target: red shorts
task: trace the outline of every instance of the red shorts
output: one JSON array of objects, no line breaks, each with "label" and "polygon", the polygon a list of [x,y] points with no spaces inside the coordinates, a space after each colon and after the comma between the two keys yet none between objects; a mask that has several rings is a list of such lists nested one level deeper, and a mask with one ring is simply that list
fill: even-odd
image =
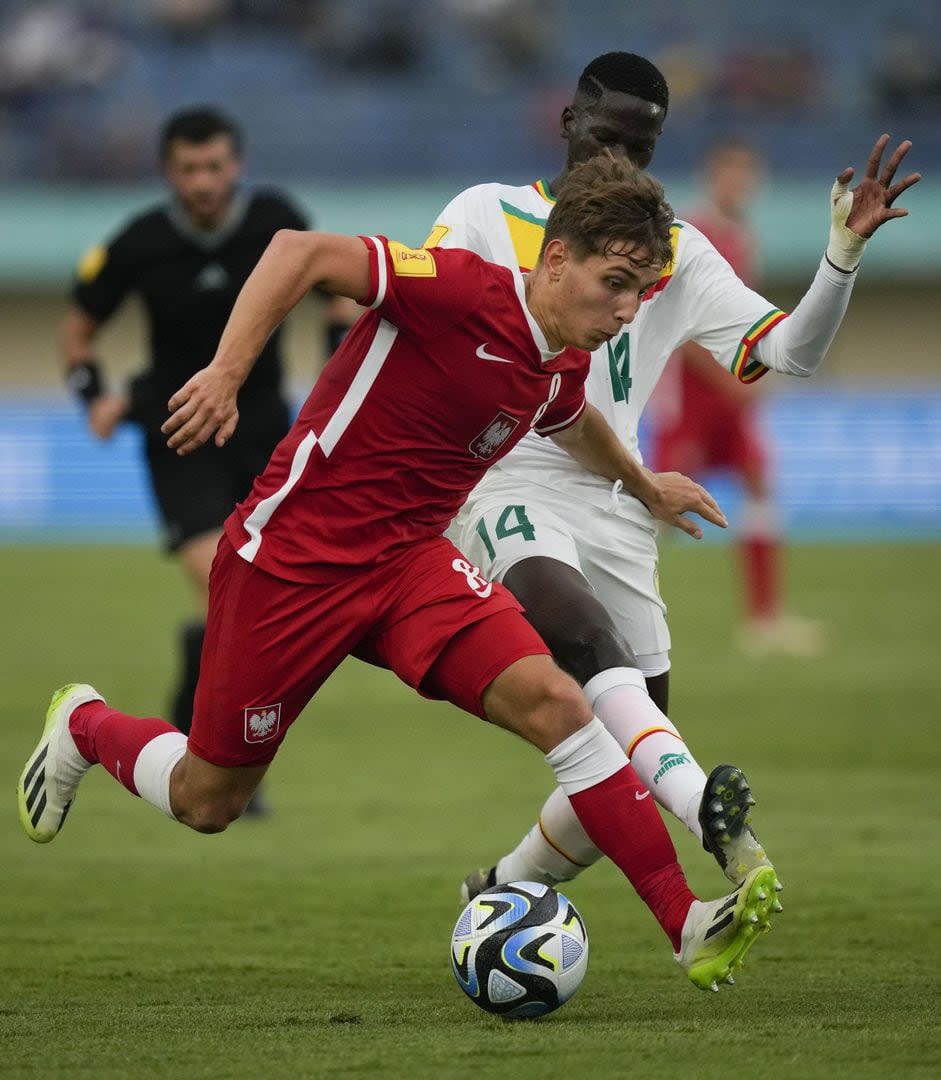
[{"label": "red shorts", "polygon": [[294,583],[273,576],[244,561],[223,536],[211,571],[209,612],[189,744],[192,753],[220,766],[267,764],[273,759],[287,729],[346,655],[354,654],[392,670],[407,684],[482,716],[480,696],[499,673],[521,657],[550,652],[523,616],[521,606],[503,586],[485,581],[450,542],[441,537],[412,546],[382,565],[353,570],[327,585]]},{"label": "red shorts", "polygon": [[682,407],[668,423],[658,424],[652,447],[653,468],[657,471],[678,471],[696,478],[709,469],[727,469],[739,474],[746,472],[765,474],[767,469],[767,455],[764,438],[754,419],[754,406],[731,399],[712,384],[700,379],[683,364],[682,369]]}]

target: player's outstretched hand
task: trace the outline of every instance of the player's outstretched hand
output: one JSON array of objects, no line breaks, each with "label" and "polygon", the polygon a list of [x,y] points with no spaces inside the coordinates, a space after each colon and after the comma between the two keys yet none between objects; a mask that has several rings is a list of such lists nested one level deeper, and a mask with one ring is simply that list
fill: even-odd
[{"label": "player's outstretched hand", "polygon": [[896,172],[912,145],[909,140],[904,140],[897,146],[880,172],[881,159],[891,138],[888,134],[883,134],[877,140],[871,152],[863,179],[850,193],[848,186],[854,175],[854,169],[848,168],[837,176],[834,195],[840,187],[840,194],[847,193],[852,195],[852,203],[845,221],[845,226],[859,237],[867,239],[888,220],[908,216],[907,209],[893,207],[894,200],[921,179],[921,173],[911,173],[898,182],[894,182]]},{"label": "player's outstretched hand", "polygon": [[214,436],[215,446],[222,447],[234,432],[238,421],[237,394],[240,384],[236,378],[211,365],[195,373],[169,400],[168,405],[171,414],[160,430],[168,436],[167,445],[183,455],[196,450]]},{"label": "player's outstretched hand", "polygon": [[695,513],[711,523],[723,528],[728,527],[727,519],[714,499],[706,489],[688,477],[677,472],[651,474],[651,478],[659,494],[658,498],[647,506],[654,517],[682,530],[695,539],[701,539],[703,535],[702,528],[684,514]]}]

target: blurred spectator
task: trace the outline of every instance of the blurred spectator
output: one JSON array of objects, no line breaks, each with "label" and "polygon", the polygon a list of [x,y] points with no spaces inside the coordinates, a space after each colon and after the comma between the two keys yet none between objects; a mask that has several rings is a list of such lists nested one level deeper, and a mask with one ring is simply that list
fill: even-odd
[{"label": "blurred spectator", "polygon": [[936,41],[912,27],[897,24],[888,30],[883,40],[881,51],[875,63],[875,89],[882,103],[892,111],[911,113],[941,108],[941,52]]},{"label": "blurred spectator", "polygon": [[230,0],[151,0],[151,19],[154,24],[163,28],[174,38],[182,40],[201,37],[209,33],[224,23],[229,15]]},{"label": "blurred spectator", "polygon": [[105,25],[86,17],[77,5],[60,2],[33,5],[22,10],[0,31],[0,99],[17,100],[61,87],[85,88],[99,86],[114,73],[124,60],[124,47],[119,37]]},{"label": "blurred spectator", "polygon": [[656,54],[656,64],[663,73],[670,88],[670,97],[674,108],[689,102],[701,101],[708,94],[712,78],[711,63],[703,47],[690,40],[672,42]]},{"label": "blurred spectator", "polygon": [[412,8],[403,0],[370,0],[364,3],[340,6],[323,3],[311,3],[303,19],[303,35],[325,66],[366,74],[372,73],[392,75],[409,73],[417,69],[421,55],[418,34],[418,21],[413,18]]},{"label": "blurred spectator", "polygon": [[329,0],[229,0],[229,19],[235,25],[249,27],[304,29],[322,16],[323,9],[329,6]]},{"label": "blurred spectator", "polygon": [[154,160],[152,140],[160,120],[159,112],[149,100],[140,99],[132,111],[118,105],[107,108],[98,118],[92,132],[81,121],[80,110],[67,105],[53,116],[46,142],[46,178],[57,180],[83,180],[107,183],[139,180],[152,174]]},{"label": "blurred spectator", "polygon": [[796,41],[782,41],[769,45],[751,45],[734,48],[727,53],[721,62],[714,92],[718,102],[753,111],[769,110],[778,111],[819,107],[823,80],[817,58],[811,49]]},{"label": "blurred spectator", "polygon": [[[783,121],[775,152],[795,173],[815,167],[821,153],[837,142],[869,139],[870,116],[858,105],[863,100],[928,121],[941,107],[941,8],[905,0],[884,9],[863,5],[852,33],[831,41],[817,32],[818,22],[839,7],[834,0],[815,9],[794,7],[784,24],[771,0],[718,0],[706,7],[693,0],[659,0],[654,6],[615,7],[592,0],[228,0],[0,0],[0,182],[63,177],[142,179],[150,167],[149,147],[133,130],[143,106],[145,123],[175,104],[218,96],[246,120],[269,175],[283,179],[310,173],[341,180],[382,170],[388,176],[428,178],[431,169],[476,176],[510,168],[524,175],[541,167],[547,145],[557,146],[559,108],[568,87],[556,90],[555,73],[569,71],[569,60],[626,41],[657,57],[675,90],[673,124],[704,140],[732,126],[760,137],[767,122]],[[927,169],[941,160],[941,141],[931,129],[914,132]],[[681,143],[661,148],[656,167],[669,173],[687,167]],[[100,149],[96,158],[82,145],[81,132]],[[427,131],[440,133],[429,151]],[[315,104],[330,101],[329,118]],[[801,127],[783,127],[797,116]]]},{"label": "blurred spectator", "polygon": [[545,0],[448,0],[449,15],[476,46],[478,57],[474,66],[476,90],[489,93],[499,92],[508,84],[542,70],[553,52],[559,16]]}]

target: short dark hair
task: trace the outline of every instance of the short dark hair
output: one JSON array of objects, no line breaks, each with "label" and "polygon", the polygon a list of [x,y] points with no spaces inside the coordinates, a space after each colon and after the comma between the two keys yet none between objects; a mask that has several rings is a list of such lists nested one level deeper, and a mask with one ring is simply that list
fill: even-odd
[{"label": "short dark hair", "polygon": [[669,92],[665,77],[653,63],[640,55],[624,52],[609,52],[596,57],[585,67],[578,81],[576,96],[596,101],[605,90],[626,93],[661,107],[666,113],[669,103]]},{"label": "short dark hair", "polygon": [[665,200],[663,185],[628,161],[605,152],[571,168],[563,184],[557,201],[550,212],[545,229],[543,248],[554,238],[563,239],[572,249],[577,259],[612,254],[620,245],[635,245],[646,252],[646,260],[637,260],[640,265],[665,267],[672,258],[670,232],[674,219],[672,208]]},{"label": "short dark hair", "polygon": [[196,144],[201,144],[220,135],[226,135],[231,139],[236,155],[242,154],[242,136],[240,128],[232,119],[218,109],[206,105],[179,111],[171,115],[165,122],[161,130],[159,143],[161,160],[167,160],[172,142],[177,139]]}]

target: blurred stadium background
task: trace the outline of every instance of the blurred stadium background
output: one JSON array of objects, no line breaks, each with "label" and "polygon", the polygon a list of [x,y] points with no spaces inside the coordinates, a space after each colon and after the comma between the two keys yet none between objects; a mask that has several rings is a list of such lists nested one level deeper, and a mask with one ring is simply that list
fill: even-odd
[{"label": "blurred stadium background", "polygon": [[[915,141],[909,162],[927,177],[904,201],[914,216],[880,234],[867,255],[848,318],[822,375],[807,386],[780,379],[770,388],[767,415],[778,448],[779,496],[793,532],[847,538],[941,536],[941,304],[941,8],[908,0],[892,6],[836,0],[792,8],[783,27],[777,4],[719,0],[705,8],[689,0],[613,6],[600,0],[352,0],[130,0],[6,1],[0,5],[0,311],[4,331],[0,420],[0,540],[151,539],[155,527],[130,430],[109,446],[94,445],[61,386],[55,332],[76,258],[160,192],[153,147],[160,121],[172,109],[199,102],[221,103],[246,129],[249,179],[283,184],[324,229],[381,232],[419,244],[438,209],[464,185],[489,179],[531,180],[558,167],[558,114],[584,62],[606,48],[625,48],[652,56],[669,75],[671,111],[653,166],[679,212],[696,201],[695,163],[711,136],[733,132],[752,138],[769,162],[769,181],[755,208],[766,294],[782,306],[793,304],[813,272],[827,232],[827,179],[847,163],[861,167],[875,135],[884,130]],[[144,344],[132,304],[104,335],[101,354],[116,379],[140,366]],[[310,311],[295,319],[291,337],[292,372],[300,394],[320,361]],[[718,491],[734,515],[735,493],[718,482]]]}]

